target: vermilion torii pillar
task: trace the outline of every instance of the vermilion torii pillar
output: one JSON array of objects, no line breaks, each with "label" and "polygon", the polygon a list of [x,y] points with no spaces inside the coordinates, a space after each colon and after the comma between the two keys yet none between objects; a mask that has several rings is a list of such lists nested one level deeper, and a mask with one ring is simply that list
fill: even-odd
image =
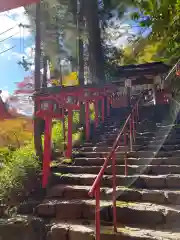
[{"label": "vermilion torii pillar", "polygon": [[78,105],[74,104],[70,104],[66,103],[60,99],[59,100],[57,96],[42,96],[36,98],[38,110],[35,114],[36,116],[44,119],[45,121],[45,125],[44,146],[43,166],[42,187],[44,188],[47,186],[48,180],[50,173],[51,149],[51,139],[52,123],[52,119],[64,119],[64,109],[68,109],[68,141],[66,155],[67,158],[71,158],[72,154],[72,122],[73,110],[78,110],[80,109]]}]

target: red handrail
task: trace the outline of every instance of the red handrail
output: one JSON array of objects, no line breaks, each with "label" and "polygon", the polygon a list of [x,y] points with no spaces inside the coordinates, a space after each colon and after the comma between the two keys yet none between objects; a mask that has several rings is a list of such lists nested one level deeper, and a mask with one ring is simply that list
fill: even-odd
[{"label": "red handrail", "polygon": [[[132,151],[132,144],[134,139],[135,141],[136,133],[136,126],[135,122],[138,122],[139,116],[139,102],[141,98],[142,95],[140,95],[139,99],[138,99],[133,108],[131,112],[127,118],[123,126],[114,143],[110,152],[106,158],[102,167],[93,184],[88,194],[92,197],[95,196],[96,202],[96,211],[95,215],[96,227],[96,240],[100,240],[100,183],[105,171],[109,161],[112,159],[112,168],[113,184],[112,182],[113,188],[112,200],[113,202],[113,218],[114,232],[117,232],[116,210],[116,161],[115,154],[116,150],[120,147],[119,143],[122,136],[124,135],[124,146],[127,146],[128,143],[127,138],[127,133],[129,133],[130,141],[130,151]],[[125,175],[127,175],[127,158],[125,153]],[[129,132],[128,129],[128,123],[129,125]]]}]

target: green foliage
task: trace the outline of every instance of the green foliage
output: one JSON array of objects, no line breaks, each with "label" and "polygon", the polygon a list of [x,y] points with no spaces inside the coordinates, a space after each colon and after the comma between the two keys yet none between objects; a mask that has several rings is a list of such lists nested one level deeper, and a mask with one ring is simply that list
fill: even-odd
[{"label": "green foliage", "polygon": [[23,191],[24,185],[31,175],[38,177],[37,176],[37,172],[39,171],[40,167],[38,160],[35,155],[35,154],[32,143],[28,145],[23,147],[13,152],[14,153],[10,152],[8,158],[8,153],[7,151],[5,155],[6,157],[6,164],[2,170],[0,172],[0,199],[6,202],[12,201],[16,201],[16,198],[21,195],[22,191]]},{"label": "green foliage", "polygon": [[[31,140],[27,145],[23,146],[16,150],[12,147],[2,147],[0,150],[0,163],[4,163],[0,169],[0,200],[10,205],[14,204],[15,205],[19,203],[19,197],[24,194],[27,195],[28,191],[32,190],[33,184],[31,185],[30,189],[27,189],[26,184],[28,181],[32,182],[31,175],[35,181],[38,177],[38,174],[40,170],[40,165],[38,160],[36,156],[35,157],[34,145]],[[63,125],[61,121],[56,121],[58,122],[54,122],[52,130],[52,138],[54,145],[55,149],[58,149],[59,151],[63,151],[64,146]],[[78,127],[79,121],[79,112],[73,112],[73,142],[79,141],[82,136],[82,132],[76,130],[77,125]],[[91,116],[92,120],[94,117],[94,109],[93,104],[90,105]],[[17,120],[14,124],[16,123],[18,130],[19,128],[19,121]],[[67,117],[65,120],[66,132],[67,130]],[[8,123],[4,123],[4,127],[5,125],[7,130],[7,124]]]},{"label": "green foliage", "polygon": [[52,131],[52,139],[54,146],[55,149],[59,148],[57,149],[62,150],[63,146],[64,139],[63,132],[63,123],[60,121],[56,122],[53,126]]},{"label": "green foliage", "polygon": [[7,147],[2,147],[4,148],[0,148],[0,164],[4,164],[8,163],[9,159],[11,159],[12,155],[13,152]]},{"label": "green foliage", "polygon": [[147,44],[152,48],[154,44],[157,46],[156,53],[156,59],[164,60],[165,62],[172,63],[176,62],[179,58],[180,42],[180,35],[179,31],[180,23],[180,0],[174,0],[160,1],[156,0],[154,1],[148,0],[144,0],[140,1],[136,0],[134,2],[137,10],[131,14],[133,20],[137,21],[139,25],[145,28],[150,28],[152,29],[151,33],[146,40]]}]

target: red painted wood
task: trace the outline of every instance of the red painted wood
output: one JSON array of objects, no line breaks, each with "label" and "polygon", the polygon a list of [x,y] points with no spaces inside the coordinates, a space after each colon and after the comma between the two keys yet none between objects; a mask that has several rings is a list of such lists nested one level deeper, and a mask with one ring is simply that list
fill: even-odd
[{"label": "red painted wood", "polygon": [[95,128],[97,128],[99,123],[97,122],[99,122],[98,115],[98,102],[96,99],[94,102],[95,118]]},{"label": "red painted wood", "polygon": [[86,102],[85,105],[85,111],[86,125],[86,140],[89,141],[90,135],[90,124],[89,120],[90,118],[89,113],[90,115],[89,106],[89,102]]},{"label": "red painted wood", "polygon": [[38,0],[1,0],[0,3],[0,12],[8,11],[9,10],[23,6],[29,5],[31,4],[41,2]]},{"label": "red painted wood", "polygon": [[43,163],[42,180],[42,187],[45,189],[48,183],[48,179],[50,174],[50,168],[51,152],[51,139],[52,123],[52,119],[51,117],[47,117],[45,120],[45,128],[44,145],[44,152]]},{"label": "red painted wood", "polygon": [[72,110],[69,110],[68,113],[68,140],[67,147],[66,156],[68,159],[72,157],[72,126],[73,114]]}]

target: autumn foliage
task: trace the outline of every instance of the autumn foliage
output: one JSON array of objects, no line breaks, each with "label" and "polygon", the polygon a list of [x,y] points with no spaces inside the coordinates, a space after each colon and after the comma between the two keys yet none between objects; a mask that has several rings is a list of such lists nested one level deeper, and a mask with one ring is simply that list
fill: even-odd
[{"label": "autumn foliage", "polygon": [[16,118],[12,119],[0,120],[0,147],[4,147],[11,146],[17,148],[21,147],[22,146],[31,140],[32,140],[33,132],[33,123],[31,119],[25,118]]}]

